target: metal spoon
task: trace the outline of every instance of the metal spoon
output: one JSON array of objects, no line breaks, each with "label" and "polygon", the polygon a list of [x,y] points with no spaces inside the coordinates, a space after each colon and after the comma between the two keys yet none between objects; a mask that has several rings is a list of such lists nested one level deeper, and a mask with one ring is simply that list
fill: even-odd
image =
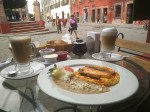
[{"label": "metal spoon", "polygon": [[11,77],[17,76],[16,75],[17,71],[16,70],[16,66],[18,65],[14,65],[14,66],[11,72],[10,70],[7,75]]},{"label": "metal spoon", "polygon": [[13,59],[12,58],[8,58],[5,62],[1,63],[0,62],[0,67],[3,67],[8,64],[12,62]]}]

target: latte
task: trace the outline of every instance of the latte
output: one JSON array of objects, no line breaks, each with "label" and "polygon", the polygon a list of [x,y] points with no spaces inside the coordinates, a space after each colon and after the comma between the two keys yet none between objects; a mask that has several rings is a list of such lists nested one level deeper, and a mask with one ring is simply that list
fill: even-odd
[{"label": "latte", "polygon": [[102,41],[101,39],[102,45],[102,50],[105,51],[110,51],[114,49],[115,45],[115,43],[117,36],[118,30],[117,32],[116,28],[105,28],[107,29],[103,29],[102,32],[102,39],[101,37]]},{"label": "latte", "polygon": [[32,49],[30,45],[31,42],[31,38],[27,36],[22,36],[18,37],[10,37],[10,45],[11,43],[13,57],[16,63],[22,64],[27,63],[31,60]]}]

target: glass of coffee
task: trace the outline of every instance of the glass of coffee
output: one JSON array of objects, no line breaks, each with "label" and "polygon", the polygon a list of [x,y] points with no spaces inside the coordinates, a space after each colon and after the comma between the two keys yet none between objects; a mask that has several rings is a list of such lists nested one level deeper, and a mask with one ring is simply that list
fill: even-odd
[{"label": "glass of coffee", "polygon": [[106,28],[102,30],[101,45],[101,54],[103,54],[105,58],[106,55],[107,58],[111,56],[111,52],[113,51],[115,47],[115,43],[116,39],[119,35],[122,35],[122,39],[123,38],[123,34],[121,33],[118,34],[118,32],[116,28],[114,27],[110,28]]},{"label": "glass of coffee", "polygon": [[17,64],[16,71],[17,69],[17,74],[20,75],[28,75],[32,73],[33,73],[33,69],[31,68],[30,63],[33,57],[36,56],[35,51],[35,46],[32,42],[31,44],[31,37],[28,35],[24,35],[22,36],[17,36],[9,37],[11,49],[12,55],[13,53],[13,58],[16,64]]}]

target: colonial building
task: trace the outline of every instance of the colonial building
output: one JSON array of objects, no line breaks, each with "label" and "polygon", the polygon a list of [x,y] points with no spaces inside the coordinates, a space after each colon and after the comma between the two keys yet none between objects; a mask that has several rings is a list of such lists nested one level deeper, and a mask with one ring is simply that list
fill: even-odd
[{"label": "colonial building", "polygon": [[51,14],[50,5],[50,1],[52,0],[41,0],[42,10],[42,14],[44,15],[42,15],[44,20],[48,20],[46,19],[50,18]]},{"label": "colonial building", "polygon": [[100,22],[105,23],[118,23],[116,24],[125,23],[133,23],[132,19],[133,5],[133,0],[71,0],[71,9],[72,13],[74,13],[80,22],[82,22],[84,17],[83,18],[84,12],[87,12],[87,18],[88,22],[97,22],[97,19],[100,19]]},{"label": "colonial building", "polygon": [[49,18],[54,19],[56,19],[56,16],[59,16],[60,19],[65,18],[69,18],[71,12],[70,7],[70,0],[42,0],[42,5],[44,17],[45,20]]},{"label": "colonial building", "polygon": [[61,18],[69,18],[69,17],[72,13],[75,14],[76,18],[78,22],[84,22],[84,16],[86,16],[87,22],[96,22],[105,23],[124,24],[137,24],[142,23],[143,25],[143,22],[137,21],[132,21],[133,11],[133,0],[40,0],[42,1],[42,5],[44,18],[46,21],[48,18],[55,19],[57,15],[58,16]]}]

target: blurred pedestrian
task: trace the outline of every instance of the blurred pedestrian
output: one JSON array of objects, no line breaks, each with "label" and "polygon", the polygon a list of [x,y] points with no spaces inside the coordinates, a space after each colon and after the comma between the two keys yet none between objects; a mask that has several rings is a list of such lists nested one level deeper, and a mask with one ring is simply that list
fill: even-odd
[{"label": "blurred pedestrian", "polygon": [[88,17],[88,13],[85,9],[83,16],[83,24],[85,22],[86,24]]},{"label": "blurred pedestrian", "polygon": [[107,12],[104,13],[103,22],[106,23],[107,23]]},{"label": "blurred pedestrian", "polygon": [[97,15],[97,23],[101,22],[100,21],[100,17],[101,16]]},{"label": "blurred pedestrian", "polygon": [[67,20],[68,19],[62,19],[62,23],[64,28],[66,28]]},{"label": "blurred pedestrian", "polygon": [[50,19],[48,17],[47,20],[48,24],[50,21]]},{"label": "blurred pedestrian", "polygon": [[73,31],[74,32],[76,37],[76,39],[80,39],[77,37],[77,27],[78,27],[77,23],[75,19],[75,16],[72,14],[70,17],[70,25],[69,29],[71,36]]},{"label": "blurred pedestrian", "polygon": [[15,12],[17,22],[18,21],[20,20],[20,16],[18,12]]},{"label": "blurred pedestrian", "polygon": [[57,31],[58,33],[62,33],[61,26],[61,19],[60,21],[59,16],[57,16],[56,19],[56,23]]},{"label": "blurred pedestrian", "polygon": [[52,18],[52,26],[55,26],[55,19]]}]

